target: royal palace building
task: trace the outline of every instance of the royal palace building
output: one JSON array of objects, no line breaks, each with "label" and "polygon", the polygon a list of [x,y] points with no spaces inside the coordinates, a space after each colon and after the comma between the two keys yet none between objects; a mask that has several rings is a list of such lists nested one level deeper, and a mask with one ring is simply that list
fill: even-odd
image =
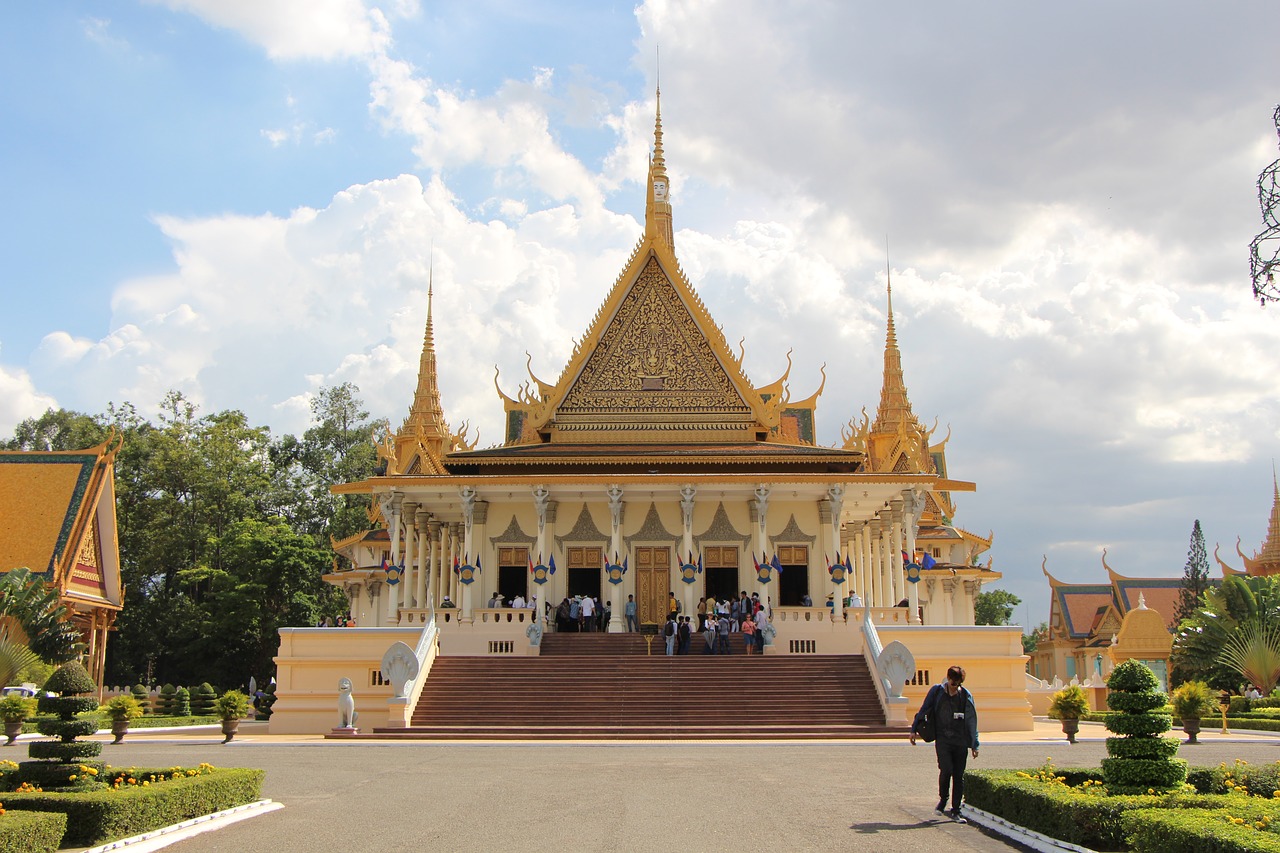
[{"label": "royal palace building", "polygon": [[[334,486],[336,492],[372,495],[371,529],[333,544],[344,566],[324,578],[346,591],[356,628],[345,628],[342,655],[323,629],[283,632],[277,730],[302,729],[332,704],[333,686],[320,682],[344,671],[341,659],[368,638],[369,677],[353,663],[347,676],[367,693],[390,690],[378,661],[393,634],[416,649],[423,669],[440,656],[538,655],[537,635],[554,630],[550,610],[567,597],[594,596],[611,609],[608,632],[623,632],[625,602],[635,599],[642,631],[663,623],[674,599],[683,614],[693,614],[700,599],[756,594],[770,605],[773,654],[857,654],[864,651],[864,621],[879,626],[886,642],[899,639],[915,655],[908,694],[943,676],[947,664],[933,655],[953,654],[976,636],[973,654],[987,662],[1011,728],[1030,727],[1016,629],[974,629],[974,599],[982,584],[999,578],[986,554],[992,540],[957,527],[954,496],[975,486],[947,476],[946,443],[916,417],[909,400],[888,290],[882,392],[874,415],[849,419],[837,447],[818,444],[815,416],[827,373],[810,381],[818,391],[801,400],[791,396],[791,372],[759,385],[743,369],[743,349],[733,350],[677,260],[659,106],[649,167],[643,234],[557,379],[548,382],[532,374],[513,396],[497,390],[506,425],[503,443],[481,449],[449,424],[436,377],[448,364],[435,348],[430,290],[418,379],[406,419],[379,442],[380,471],[366,480]],[[517,611],[509,606],[517,597],[534,605]],[[914,631],[911,642],[893,631]]]}]

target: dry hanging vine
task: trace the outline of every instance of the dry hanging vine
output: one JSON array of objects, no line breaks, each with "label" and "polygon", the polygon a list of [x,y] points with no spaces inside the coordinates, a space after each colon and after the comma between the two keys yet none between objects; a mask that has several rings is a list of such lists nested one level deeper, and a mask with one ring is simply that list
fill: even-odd
[{"label": "dry hanging vine", "polygon": [[[1275,271],[1280,268],[1280,158],[1264,169],[1258,180],[1258,195],[1265,228],[1250,244],[1251,258],[1251,274],[1254,295],[1264,307],[1270,301],[1280,301],[1280,293],[1275,280]],[[1280,136],[1280,106],[1277,106],[1273,119]]]}]

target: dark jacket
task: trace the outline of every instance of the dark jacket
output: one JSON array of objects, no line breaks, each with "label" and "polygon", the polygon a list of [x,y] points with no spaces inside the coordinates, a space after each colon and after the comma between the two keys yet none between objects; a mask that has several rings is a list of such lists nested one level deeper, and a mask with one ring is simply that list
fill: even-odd
[{"label": "dark jacket", "polygon": [[[972,695],[967,689],[962,686],[958,689],[965,696],[965,732],[967,736],[968,742],[965,746],[971,749],[979,749],[979,738],[977,721],[976,708]],[[919,733],[926,714],[932,711],[936,714],[939,701],[945,694],[945,683],[939,683],[931,687],[913,721],[911,729],[912,733]],[[938,736],[940,738],[944,722],[935,716]]]}]

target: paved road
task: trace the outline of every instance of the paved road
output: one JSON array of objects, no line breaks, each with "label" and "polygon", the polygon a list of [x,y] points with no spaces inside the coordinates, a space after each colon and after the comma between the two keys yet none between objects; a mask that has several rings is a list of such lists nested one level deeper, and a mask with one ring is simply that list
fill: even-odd
[{"label": "paved road", "polygon": [[[285,804],[285,809],[174,845],[176,853],[220,850],[273,853],[335,851],[473,851],[542,850],[591,851],[738,850],[761,851],[858,850],[917,853],[924,847],[954,851],[1006,851],[1015,848],[977,828],[940,822],[932,812],[937,774],[932,747],[882,743],[827,745],[451,745],[339,743],[287,744],[238,742],[222,748],[216,740],[184,739],[171,742],[138,741],[108,748],[103,758],[114,765],[188,766],[206,760],[221,766],[250,766],[268,769],[264,795]],[[1059,766],[1096,765],[1106,752],[1100,743],[987,744],[976,766],[1030,767],[1051,756]],[[1182,750],[1196,765],[1234,760],[1275,761],[1280,755],[1275,743],[1223,743]]]}]

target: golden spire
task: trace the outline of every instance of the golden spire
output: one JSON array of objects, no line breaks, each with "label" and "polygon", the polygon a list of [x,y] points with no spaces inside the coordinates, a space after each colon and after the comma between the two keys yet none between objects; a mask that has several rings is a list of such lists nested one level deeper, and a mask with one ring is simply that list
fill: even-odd
[{"label": "golden spire", "polygon": [[408,464],[419,442],[439,456],[445,449],[445,443],[450,434],[444,415],[439,392],[433,330],[432,308],[433,296],[433,269],[429,273],[428,304],[426,324],[416,391],[409,413],[396,438],[398,458]]},{"label": "golden spire", "polygon": [[1273,462],[1273,505],[1270,516],[1267,535],[1260,553],[1258,555],[1258,560],[1263,563],[1275,567],[1280,571],[1280,486],[1277,482],[1275,468]]},{"label": "golden spire", "polygon": [[669,247],[674,248],[672,222],[672,211],[669,199],[669,180],[666,172],[662,138],[662,134],[659,85],[656,91],[656,102],[654,146],[649,165],[646,213],[646,238],[664,242]]},{"label": "golden spire", "polygon": [[884,368],[881,397],[872,429],[873,433],[897,433],[905,426],[918,427],[918,422],[911,408],[905,385],[900,352],[898,348],[892,306],[891,279],[888,260],[886,261],[887,295],[887,331],[884,358]]}]

